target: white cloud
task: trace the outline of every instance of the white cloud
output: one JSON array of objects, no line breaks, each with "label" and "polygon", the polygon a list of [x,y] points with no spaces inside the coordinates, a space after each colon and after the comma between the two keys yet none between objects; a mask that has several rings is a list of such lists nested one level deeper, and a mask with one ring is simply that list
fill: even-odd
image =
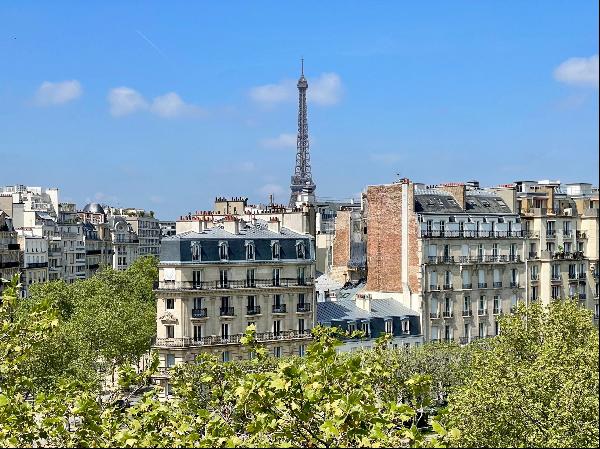
[{"label": "white cloud", "polygon": [[599,56],[597,54],[588,58],[582,57],[576,57],[568,59],[559,65],[554,71],[554,78],[558,81],[573,85],[586,86],[593,86],[598,87],[599,83]]},{"label": "white cloud", "polygon": [[295,134],[287,133],[280,133],[277,137],[271,138],[266,138],[261,140],[260,143],[262,147],[272,149],[292,148],[296,147],[296,143],[297,137]]},{"label": "white cloud", "polygon": [[286,79],[277,84],[268,84],[251,88],[249,94],[254,101],[265,106],[271,106],[283,102],[289,101],[295,98],[295,91],[296,87],[294,81],[290,79]]},{"label": "white cloud", "polygon": [[35,98],[37,104],[43,106],[64,104],[81,96],[83,90],[78,80],[69,80],[68,81],[56,82],[56,83],[45,81],[41,84],[37,91]]},{"label": "white cloud", "polygon": [[343,91],[340,77],[335,73],[323,73],[311,83],[309,81],[309,87],[307,93],[308,101],[319,105],[326,106],[337,104],[341,99]]},{"label": "white cloud", "polygon": [[148,109],[148,104],[142,95],[135,90],[127,87],[117,87],[119,88],[114,88],[109,91],[108,99],[110,107],[110,112],[113,116],[118,117],[124,116],[138,111]]},{"label": "white cloud", "polygon": [[185,103],[177,93],[172,92],[156,97],[150,102],[145,99],[140,93],[133,89],[128,87],[113,88],[109,92],[108,99],[110,106],[110,111],[113,116],[119,117],[131,114],[140,111],[147,110],[156,115],[165,118],[171,118],[187,116],[201,116],[205,115],[205,111],[196,105]]},{"label": "white cloud", "polygon": [[160,204],[164,202],[164,197],[159,195],[153,195],[149,197],[149,199],[150,201],[155,204]]},{"label": "white cloud", "polygon": [[151,112],[162,117],[171,118],[185,116],[194,116],[203,115],[204,111],[197,106],[185,103],[174,91],[161,96],[155,97],[150,108]]},{"label": "white cloud", "polygon": [[[324,73],[313,79],[309,78],[307,96],[308,101],[320,106],[330,106],[338,103],[341,99],[343,93],[343,89],[341,79],[339,75],[335,73]],[[273,106],[280,103],[295,101],[297,97],[297,90],[296,81],[292,79],[285,79],[276,84],[268,84],[251,88],[249,94],[252,100],[264,106]]]}]

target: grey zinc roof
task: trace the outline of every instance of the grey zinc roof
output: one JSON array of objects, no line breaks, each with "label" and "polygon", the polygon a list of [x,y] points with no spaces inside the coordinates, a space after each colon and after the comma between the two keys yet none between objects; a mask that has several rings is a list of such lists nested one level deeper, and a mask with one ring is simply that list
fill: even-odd
[{"label": "grey zinc roof", "polygon": [[419,189],[420,194],[415,194],[415,212],[434,213],[448,213],[452,214],[469,213],[494,214],[512,214],[512,212],[502,198],[489,192],[477,191],[474,193],[466,192],[466,206],[463,210],[451,194],[442,194],[438,189],[431,189],[436,193],[422,193],[427,190]]},{"label": "grey zinc roof", "polygon": [[394,299],[370,299],[371,312],[369,312],[356,306],[354,299],[343,299],[338,301],[329,301],[317,303],[317,321],[320,323],[325,323],[337,320],[355,320],[375,318],[397,317],[410,316],[418,316],[418,313],[404,306]]},{"label": "grey zinc roof", "polygon": [[441,213],[462,213],[464,211],[450,194],[441,194],[438,193],[434,194],[415,194],[415,211],[418,212]]},{"label": "grey zinc roof", "polygon": [[279,233],[269,230],[266,222],[257,219],[257,224],[253,226],[251,225],[247,227],[240,226],[239,230],[239,234],[230,233],[218,225],[201,232],[190,231],[172,236],[163,238],[163,240],[182,240],[191,239],[195,240],[204,239],[269,239],[292,238],[307,238],[307,235],[295,232],[287,228],[281,227]]}]

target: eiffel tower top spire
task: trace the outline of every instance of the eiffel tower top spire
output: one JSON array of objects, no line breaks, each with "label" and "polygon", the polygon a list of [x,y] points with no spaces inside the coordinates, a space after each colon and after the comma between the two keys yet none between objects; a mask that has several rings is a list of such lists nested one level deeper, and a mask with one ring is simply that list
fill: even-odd
[{"label": "eiffel tower top spire", "polygon": [[304,75],[304,60],[302,57],[301,64],[301,75],[298,81],[297,86],[299,93],[297,146],[295,170],[294,174],[291,178],[291,193],[289,207],[295,207],[297,202],[306,202],[311,203],[315,201],[314,193],[316,186],[312,179],[310,160],[308,129],[306,93],[308,88],[308,83]]}]

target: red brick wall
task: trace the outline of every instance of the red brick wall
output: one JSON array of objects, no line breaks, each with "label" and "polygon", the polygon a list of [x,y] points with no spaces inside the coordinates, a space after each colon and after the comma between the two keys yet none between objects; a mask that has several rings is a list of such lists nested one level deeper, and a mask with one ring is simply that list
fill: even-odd
[{"label": "red brick wall", "polygon": [[419,224],[417,220],[417,216],[414,212],[414,184],[410,182],[408,193],[408,224],[409,228],[408,237],[408,284],[412,293],[420,292],[421,288],[420,277],[420,267],[421,261],[419,256],[421,249],[419,245]]},{"label": "red brick wall", "polygon": [[367,190],[368,213],[367,220],[367,263],[368,273],[366,290],[377,291],[402,292],[401,275],[401,218],[402,196],[402,184],[393,184],[391,185],[369,186]]},{"label": "red brick wall", "polygon": [[350,258],[350,211],[340,211],[337,212],[335,223],[335,234],[333,242],[333,257],[332,266],[347,269],[347,265]]}]

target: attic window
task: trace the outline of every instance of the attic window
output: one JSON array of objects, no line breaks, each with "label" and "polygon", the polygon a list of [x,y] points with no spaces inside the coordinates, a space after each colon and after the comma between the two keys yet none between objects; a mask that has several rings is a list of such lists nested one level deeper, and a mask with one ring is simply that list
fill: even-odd
[{"label": "attic window", "polygon": [[304,242],[299,242],[296,244],[297,254],[297,258],[300,259],[305,259],[306,255],[305,246]]},{"label": "attic window", "polygon": [[488,218],[487,217],[483,217],[483,221],[481,222],[485,223],[488,223]]},{"label": "attic window", "polygon": [[272,253],[272,259],[279,259],[280,257],[280,245],[278,241],[274,241],[271,243]]},{"label": "attic window", "polygon": [[192,261],[201,261],[201,246],[200,242],[195,241],[191,243],[191,253]]},{"label": "attic window", "polygon": [[434,204],[433,200],[432,199],[428,199],[427,201],[427,205],[433,206]]},{"label": "attic window", "polygon": [[484,207],[490,207],[490,203],[488,201],[484,200],[483,199],[482,203]]},{"label": "attic window", "polygon": [[498,223],[503,223],[505,222],[504,217],[498,217]]},{"label": "attic window", "polygon": [[221,260],[228,260],[228,246],[227,242],[221,241],[223,242],[219,242],[219,255]]},{"label": "attic window", "polygon": [[456,222],[456,217],[454,216],[450,216],[448,219],[449,222]]}]

